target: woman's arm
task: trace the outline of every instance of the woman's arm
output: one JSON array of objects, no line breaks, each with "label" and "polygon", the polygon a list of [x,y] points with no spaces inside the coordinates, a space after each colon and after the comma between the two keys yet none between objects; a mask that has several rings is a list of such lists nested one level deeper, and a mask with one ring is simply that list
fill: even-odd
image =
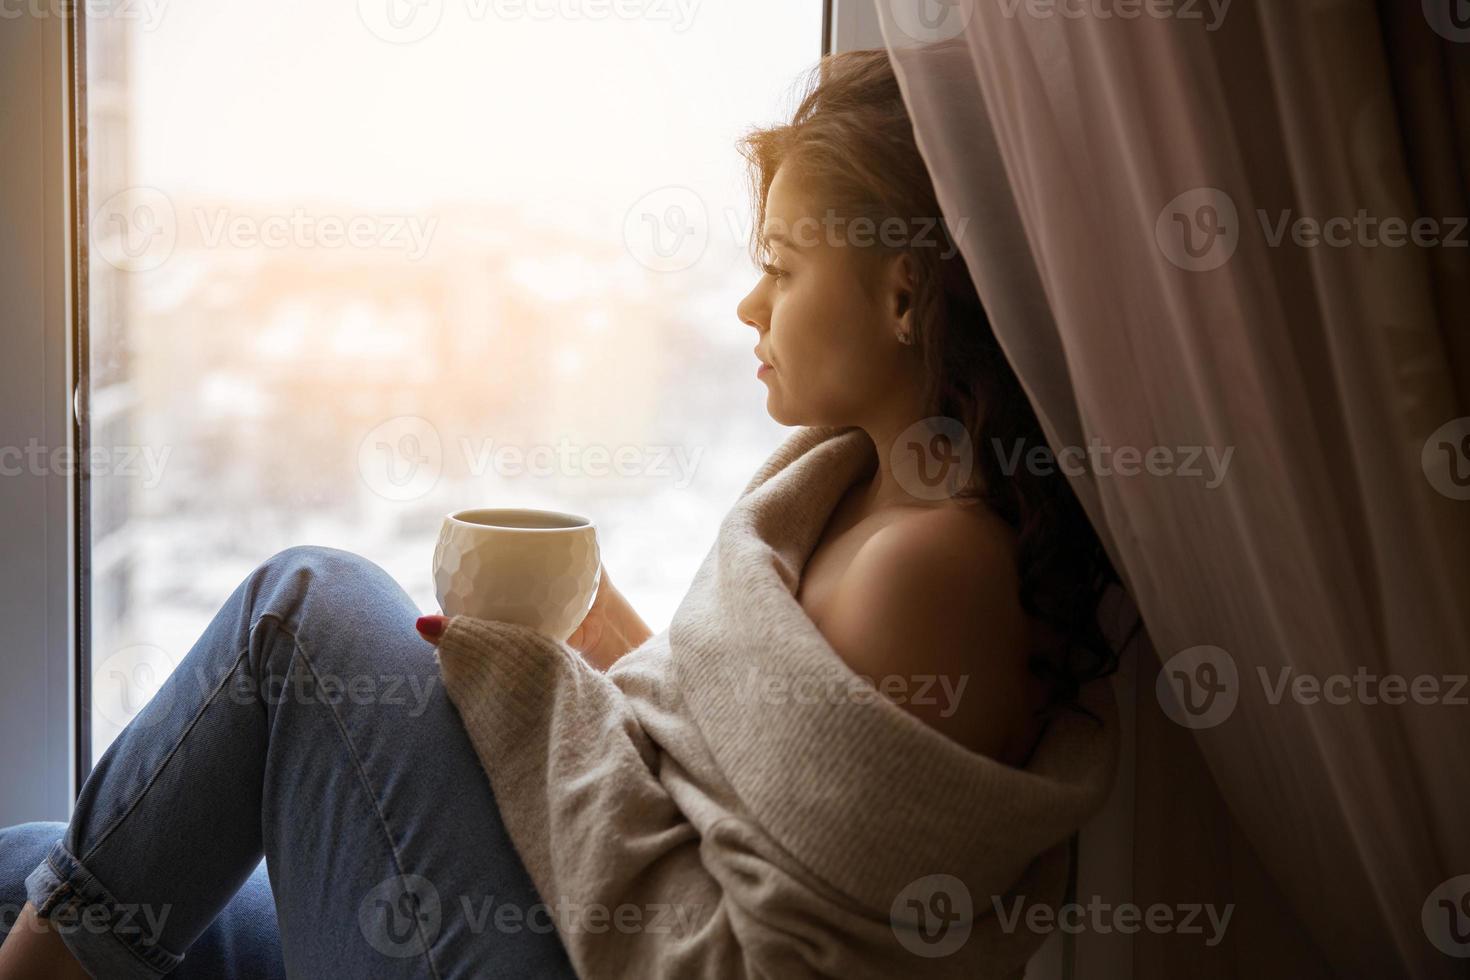
[{"label": "woman's arm", "polygon": [[651,630],[612,582],[604,565],[600,586],[592,607],[583,621],[566,642],[581,653],[586,661],[598,670],[605,671],[624,655],[644,642],[653,634]]},{"label": "woman's arm", "polygon": [[[663,752],[643,728],[621,684],[651,664],[602,674],[563,645],[524,626],[459,617],[429,617],[419,631],[436,646],[446,689],[456,706],[491,784],[499,813],[578,976],[626,980],[808,980],[836,976],[864,980],[893,976],[893,950],[909,961],[886,917],[861,916],[790,863],[778,866],[771,854],[778,851],[746,816],[726,815],[700,833],[659,777]],[[523,908],[526,924],[544,917]],[[945,976],[977,976],[971,961],[966,971]]]},{"label": "woman's arm", "polygon": [[1030,629],[1019,599],[1019,579],[1010,532],[997,520],[979,520],[974,514],[945,508],[894,522],[878,531],[859,548],[840,580],[818,628],[848,666],[920,720],[970,750],[1020,768],[1040,731],[1035,711],[1045,703],[1028,666]]}]

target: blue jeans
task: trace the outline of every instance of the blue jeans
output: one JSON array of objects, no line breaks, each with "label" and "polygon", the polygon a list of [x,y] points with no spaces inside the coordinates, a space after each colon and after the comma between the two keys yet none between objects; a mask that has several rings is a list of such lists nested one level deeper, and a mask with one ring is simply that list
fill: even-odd
[{"label": "blue jeans", "polygon": [[420,610],[387,574],[367,560],[342,551],[304,546],[282,552],[260,566],[238,587],[178,668],[97,763],[81,792],[69,825],[31,824],[0,831],[0,889],[7,906],[18,902],[16,877],[24,877],[25,896],[59,928],[73,954],[93,975],[105,978],[198,977],[573,977],[566,954],[499,818],[491,788],[440,678],[432,649],[412,629]]}]

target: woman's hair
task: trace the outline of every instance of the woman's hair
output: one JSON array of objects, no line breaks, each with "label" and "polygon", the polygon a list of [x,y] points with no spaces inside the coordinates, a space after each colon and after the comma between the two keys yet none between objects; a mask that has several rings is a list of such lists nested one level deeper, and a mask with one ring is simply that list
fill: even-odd
[{"label": "woman's hair", "polygon": [[784,165],[826,213],[843,219],[868,218],[881,228],[885,219],[900,219],[910,231],[901,244],[874,244],[876,255],[908,254],[913,264],[914,341],[924,362],[927,414],[958,420],[976,449],[975,476],[958,496],[978,498],[1016,530],[1022,609],[1057,633],[1060,648],[1033,652],[1028,666],[1051,684],[1051,705],[1074,704],[1080,685],[1113,672],[1119,661],[1098,623],[1099,601],[1118,577],[1065,476],[1053,466],[1045,475],[1023,465],[1002,468],[1002,459],[1021,461],[1032,447],[1046,447],[1044,433],[1020,383],[999,346],[967,268],[942,218],[933,183],[918,149],[912,125],[886,50],[864,50],[826,56],[808,77],[804,95],[790,123],[751,131],[738,144],[748,162],[756,215],[751,245],[759,262],[768,258],[763,237],[768,192],[777,169]]}]

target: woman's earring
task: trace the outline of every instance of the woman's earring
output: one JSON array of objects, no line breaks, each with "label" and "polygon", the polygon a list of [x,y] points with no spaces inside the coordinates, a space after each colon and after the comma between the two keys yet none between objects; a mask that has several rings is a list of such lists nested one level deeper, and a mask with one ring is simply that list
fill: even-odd
[{"label": "woman's earring", "polygon": [[908,345],[912,345],[914,341],[911,332],[907,331],[903,331],[898,334],[898,339],[901,344]]}]

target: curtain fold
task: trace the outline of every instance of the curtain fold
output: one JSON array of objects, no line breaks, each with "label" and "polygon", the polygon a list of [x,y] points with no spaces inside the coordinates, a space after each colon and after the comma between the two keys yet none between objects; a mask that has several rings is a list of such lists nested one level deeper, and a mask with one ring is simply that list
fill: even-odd
[{"label": "curtain fold", "polygon": [[1470,874],[1470,710],[1455,680],[1470,671],[1470,237],[1465,225],[1470,149],[1470,28],[1448,0],[1194,3],[878,0],[877,11],[941,203],[999,336],[1056,449],[1093,450],[1073,482],[1140,608],[1155,652],[1138,675],[1132,869],[1125,886],[1134,901],[1235,903],[1231,931],[1216,948],[1179,933],[1139,933],[1132,942],[1133,975],[1462,976],[1470,937],[1470,898],[1460,910],[1454,877]]}]

